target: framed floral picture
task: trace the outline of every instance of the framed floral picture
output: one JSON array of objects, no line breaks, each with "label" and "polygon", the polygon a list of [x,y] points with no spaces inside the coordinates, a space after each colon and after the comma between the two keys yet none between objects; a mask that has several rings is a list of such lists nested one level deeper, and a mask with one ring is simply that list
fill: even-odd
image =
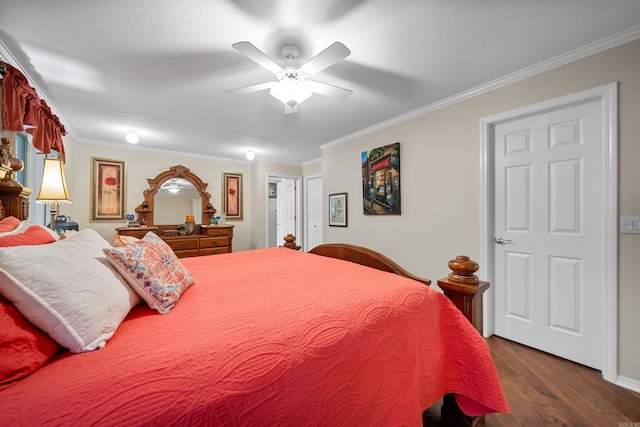
[{"label": "framed floral picture", "polygon": [[223,192],[222,196],[223,206],[223,210],[226,220],[243,219],[243,194],[242,173],[233,173],[223,172]]},{"label": "framed floral picture", "polygon": [[347,193],[338,193],[334,194],[329,194],[329,226],[334,226],[347,227],[347,215],[348,211],[347,200]]},{"label": "framed floral picture", "polygon": [[126,161],[96,158],[92,157],[91,176],[91,221],[124,221],[126,208],[125,204],[126,196]]}]

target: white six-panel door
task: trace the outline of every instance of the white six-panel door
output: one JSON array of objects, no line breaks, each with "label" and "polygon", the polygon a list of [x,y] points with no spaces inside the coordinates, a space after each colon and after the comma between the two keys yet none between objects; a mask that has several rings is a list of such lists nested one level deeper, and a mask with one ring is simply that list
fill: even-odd
[{"label": "white six-panel door", "polygon": [[284,237],[288,234],[296,235],[296,201],[295,180],[291,179],[282,178],[277,184],[277,245],[284,245]]},{"label": "white six-panel door", "polygon": [[596,100],[497,124],[494,129],[495,199],[494,250],[495,334],[557,355],[597,369],[602,368],[602,318],[604,225],[603,216],[603,168],[602,164],[603,128],[600,102]]},{"label": "white six-panel door", "polygon": [[306,206],[307,222],[306,245],[305,249],[308,251],[322,243],[322,176],[308,178],[306,187],[307,193],[307,208]]}]

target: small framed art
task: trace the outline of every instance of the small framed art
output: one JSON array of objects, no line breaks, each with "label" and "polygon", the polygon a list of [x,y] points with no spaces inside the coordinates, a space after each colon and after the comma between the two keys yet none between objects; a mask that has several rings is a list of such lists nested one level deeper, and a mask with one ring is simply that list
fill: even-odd
[{"label": "small framed art", "polygon": [[347,193],[338,193],[334,194],[329,194],[329,226],[347,227],[348,207]]},{"label": "small framed art", "polygon": [[126,179],[126,161],[96,158],[92,157],[91,178],[91,221],[125,221]]},{"label": "small framed art", "polygon": [[222,197],[223,203],[223,209],[226,220],[243,219],[243,194],[242,173],[231,173],[223,172],[223,193]]}]

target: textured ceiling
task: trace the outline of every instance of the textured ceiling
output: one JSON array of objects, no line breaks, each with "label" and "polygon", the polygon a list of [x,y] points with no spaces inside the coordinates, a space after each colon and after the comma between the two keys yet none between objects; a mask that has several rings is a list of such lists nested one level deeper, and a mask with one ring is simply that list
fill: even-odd
[{"label": "textured ceiling", "polygon": [[[56,0],[0,0],[0,58],[22,69],[77,141],[123,144],[126,128],[137,128],[140,138],[139,146],[244,160],[246,149],[254,149],[258,160],[281,161],[297,164],[320,157],[320,145],[335,141],[511,74],[593,44],[640,37],[640,0],[397,0],[290,0],[276,1],[224,0]],[[273,75],[231,47],[234,42],[248,40],[276,61],[284,61],[279,51],[283,44],[296,44],[301,50],[296,62],[300,65],[337,40],[345,44],[353,53],[346,59],[314,75],[313,79],[353,90],[353,95],[345,102],[315,94],[300,105],[298,113],[284,115],[283,104],[264,91],[236,97],[227,96],[225,90],[273,80]]]}]

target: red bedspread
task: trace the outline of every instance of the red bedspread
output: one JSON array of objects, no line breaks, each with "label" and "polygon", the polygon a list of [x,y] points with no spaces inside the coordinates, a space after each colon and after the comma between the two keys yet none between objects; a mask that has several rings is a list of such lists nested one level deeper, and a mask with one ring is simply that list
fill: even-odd
[{"label": "red bedspread", "polygon": [[456,393],[460,407],[470,415],[509,410],[485,342],[445,296],[415,281],[342,261],[281,248],[275,248],[183,260],[196,282],[168,315],[161,315],[142,304],[133,310],[104,349],[82,354],[64,353],[20,383],[0,392],[0,425],[95,425],[322,426],[421,426],[421,412],[448,392]]}]

